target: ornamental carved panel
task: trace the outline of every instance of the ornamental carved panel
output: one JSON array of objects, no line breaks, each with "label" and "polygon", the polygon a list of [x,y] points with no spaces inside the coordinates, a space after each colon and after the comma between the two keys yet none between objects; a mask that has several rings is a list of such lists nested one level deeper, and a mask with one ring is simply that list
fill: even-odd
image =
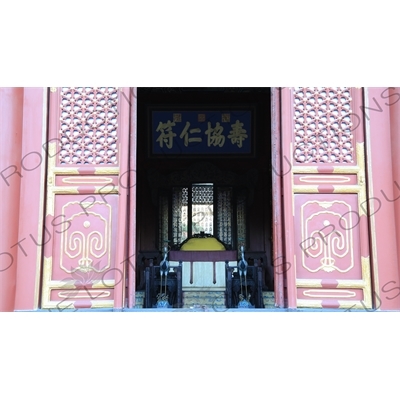
[{"label": "ornamental carved panel", "polygon": [[63,224],[67,221],[70,224],[69,229],[61,234],[61,261],[60,268],[66,272],[72,274],[78,271],[84,273],[93,272],[100,273],[111,267],[111,208],[110,204],[103,202],[81,201],[72,201],[62,206],[62,212]]},{"label": "ornamental carved panel", "polygon": [[47,224],[47,231],[51,240],[45,252],[43,277],[44,283],[42,290],[43,302],[41,307],[61,309],[75,307],[112,307],[116,280],[122,280],[114,264],[116,250],[118,198],[117,194],[108,195],[106,203],[101,196],[93,195],[74,195],[60,194],[55,196],[54,206],[55,216],[51,223]]},{"label": "ornamental carved panel", "polygon": [[60,98],[60,133],[61,148],[59,155],[59,165],[80,165],[89,164],[93,165],[118,164],[117,132],[118,102],[118,89],[114,87],[62,87]]},{"label": "ornamental carved panel", "polygon": [[94,284],[113,278],[113,259],[115,255],[116,217],[118,194],[107,195],[107,203],[99,196],[73,195],[75,196],[62,195],[56,196],[55,209],[59,226],[55,227],[53,236],[54,240],[54,253],[56,264],[53,269],[53,279],[62,279],[69,277],[76,281]]},{"label": "ornamental carved panel", "polygon": [[297,278],[322,279],[360,279],[362,275],[360,260],[360,218],[358,214],[357,194],[340,194],[332,195],[316,194],[312,195],[302,194],[296,194],[295,199],[296,208],[295,219],[296,231],[295,235],[297,246],[296,252]]},{"label": "ornamental carved panel", "polygon": [[351,119],[352,109],[352,100],[350,92],[350,88],[316,87],[308,87],[304,88],[294,88],[294,148],[293,156],[295,161],[299,163],[354,163],[354,139],[352,131],[353,123]]}]

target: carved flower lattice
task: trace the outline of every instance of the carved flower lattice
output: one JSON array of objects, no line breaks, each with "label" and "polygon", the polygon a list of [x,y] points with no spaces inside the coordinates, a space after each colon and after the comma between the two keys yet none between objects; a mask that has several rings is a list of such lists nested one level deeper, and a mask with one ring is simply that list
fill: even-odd
[{"label": "carved flower lattice", "polygon": [[294,132],[295,136],[294,151],[294,160],[300,163],[352,163],[354,153],[351,114],[351,97],[349,88],[326,88],[308,87],[306,88],[295,88],[294,93]]},{"label": "carved flower lattice", "polygon": [[60,164],[117,164],[117,137],[118,95],[117,88],[109,87],[69,87],[65,87],[61,89],[60,137],[61,143],[61,150],[59,154],[60,160]]}]

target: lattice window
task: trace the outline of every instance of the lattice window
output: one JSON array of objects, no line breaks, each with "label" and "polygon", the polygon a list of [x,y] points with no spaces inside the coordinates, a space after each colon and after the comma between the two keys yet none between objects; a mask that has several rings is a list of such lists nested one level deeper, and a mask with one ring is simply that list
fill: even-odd
[{"label": "lattice window", "polygon": [[192,217],[192,234],[200,233],[202,231],[209,234],[213,234],[213,184],[199,185],[196,184],[192,186],[192,211],[191,209]]},{"label": "lattice window", "polygon": [[351,105],[352,101],[349,88],[325,88],[309,87],[307,88],[295,88],[294,95],[294,113],[295,127],[294,160],[300,163],[353,163],[354,145],[352,131],[351,112],[352,114]]},{"label": "lattice window", "polygon": [[172,245],[178,246],[187,238],[202,231],[207,234],[212,234],[232,249],[236,244],[235,234],[246,247],[246,225],[247,219],[246,215],[248,191],[240,191],[235,195],[234,187],[216,187],[212,184],[193,184],[189,187],[174,187],[172,191]]},{"label": "lattice window", "polygon": [[192,186],[192,203],[193,205],[198,204],[205,204],[212,205],[213,203],[213,185],[211,184],[196,184]]},{"label": "lattice window", "polygon": [[117,88],[113,87],[101,87],[97,88],[85,87],[69,88],[65,87],[61,89],[60,137],[61,143],[61,150],[59,154],[59,158],[60,164],[117,164],[117,137],[118,95]]},{"label": "lattice window", "polygon": [[233,207],[232,202],[232,188],[218,188],[217,201],[217,237],[223,242],[228,245],[232,245],[232,211]]},{"label": "lattice window", "polygon": [[246,234],[247,236],[246,227],[246,194],[244,193],[239,193],[237,196],[237,237],[238,245],[242,244],[246,247]]},{"label": "lattice window", "polygon": [[164,195],[159,197],[159,215],[160,219],[159,228],[159,247],[160,251],[167,243],[165,242],[169,240],[168,230],[169,216],[169,211],[168,196]]},{"label": "lattice window", "polygon": [[173,188],[172,199],[172,238],[173,244],[179,244],[188,237],[188,188],[187,187],[183,188]]}]

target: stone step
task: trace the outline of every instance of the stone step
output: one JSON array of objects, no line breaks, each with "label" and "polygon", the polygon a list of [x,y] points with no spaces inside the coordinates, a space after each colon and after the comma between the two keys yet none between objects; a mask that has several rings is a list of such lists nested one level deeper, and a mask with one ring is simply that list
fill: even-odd
[{"label": "stone step", "polygon": [[263,291],[263,299],[264,307],[267,308],[275,308],[275,296],[273,291]]},{"label": "stone step", "polygon": [[201,307],[214,308],[226,308],[225,303],[225,291],[187,291],[183,293],[183,308],[197,308]]},{"label": "stone step", "polygon": [[[225,297],[225,291],[184,291],[182,295],[183,299],[183,309],[204,308],[209,308],[222,309],[226,308]],[[274,292],[270,291],[264,291],[263,294],[264,308],[275,308],[275,301]],[[136,303],[135,308],[143,308],[144,304],[144,291],[136,291]]]}]

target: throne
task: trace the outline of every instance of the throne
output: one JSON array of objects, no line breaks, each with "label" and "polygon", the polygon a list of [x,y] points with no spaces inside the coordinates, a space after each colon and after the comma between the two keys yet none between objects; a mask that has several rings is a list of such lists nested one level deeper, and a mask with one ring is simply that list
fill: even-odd
[{"label": "throne", "polygon": [[210,234],[200,232],[200,234],[195,234],[191,237],[179,245],[176,250],[170,250],[170,261],[177,262],[182,269],[182,275],[183,289],[186,291],[225,291],[225,266],[237,259],[237,251],[226,250],[227,246],[217,238]]}]

